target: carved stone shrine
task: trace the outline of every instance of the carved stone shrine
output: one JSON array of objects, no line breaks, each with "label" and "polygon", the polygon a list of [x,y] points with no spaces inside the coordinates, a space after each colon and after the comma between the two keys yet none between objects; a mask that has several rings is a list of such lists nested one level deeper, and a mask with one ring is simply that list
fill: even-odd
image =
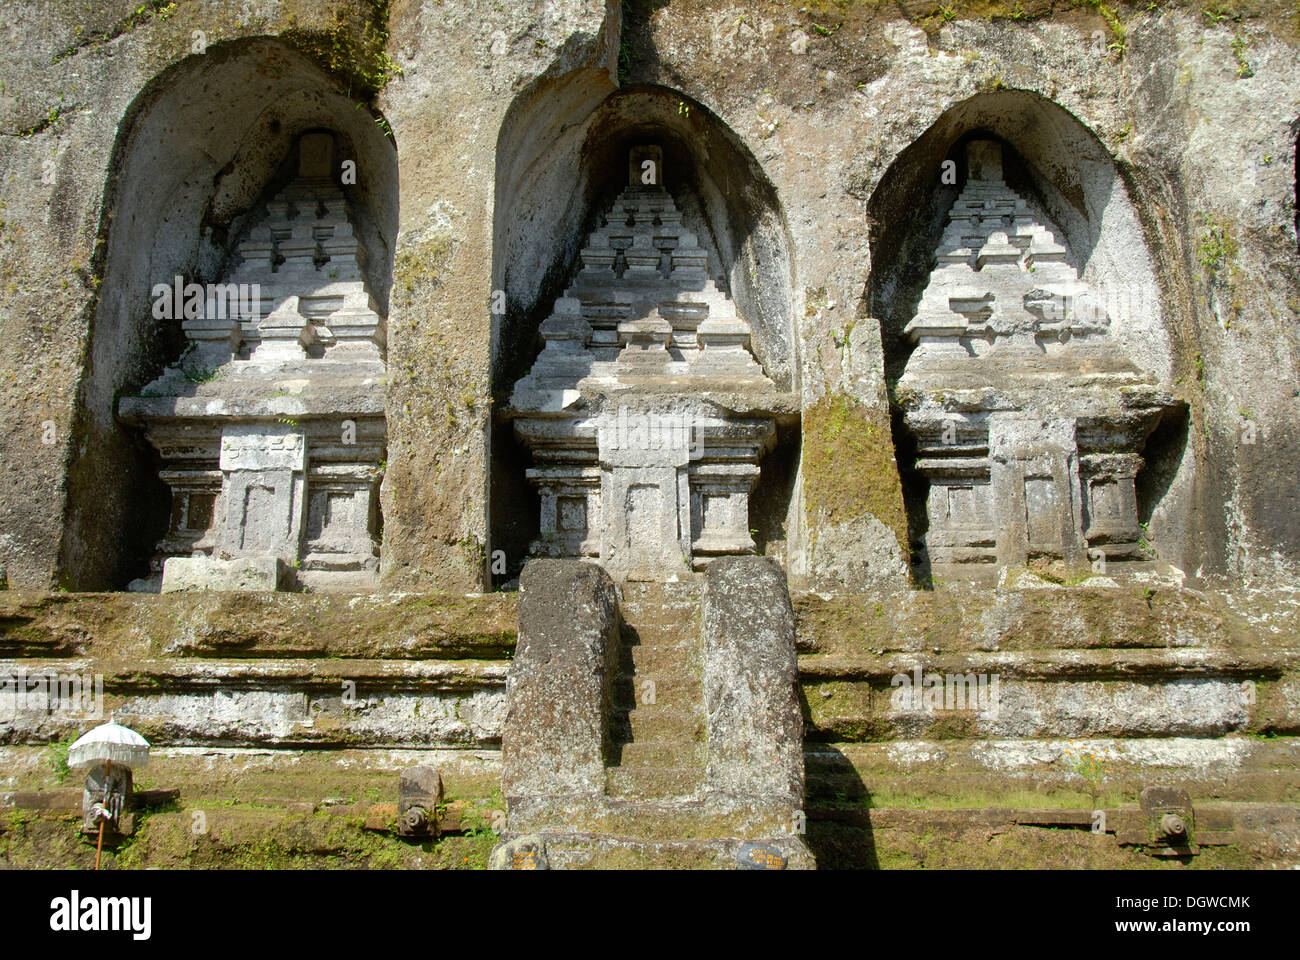
[{"label": "carved stone shrine", "polygon": [[904,331],[916,345],[897,386],[906,424],[917,440],[917,469],[929,483],[925,547],[932,569],[961,575],[1043,561],[1075,566],[1144,560],[1135,483],[1146,440],[1175,401],[1121,351],[1110,333],[1110,318],[1102,301],[1071,265],[1057,229],[1040,217],[1003,181],[1001,144],[976,139],[968,145],[968,180],[952,207],[918,311]]},{"label": "carved stone shrine", "polygon": [[237,247],[242,260],[221,286],[209,287],[201,311],[186,310],[182,324],[191,349],[138,396],[120,400],[120,419],[141,426],[162,459],[161,477],[172,491],[171,529],[158,544],[150,581],[136,583],[140,589],[275,589],[293,582],[313,588],[364,589],[377,583],[379,556],[379,485],[386,444],[384,409],[385,321],[365,279],[366,250],[356,237],[344,194],[334,179],[333,138],[322,132],[300,137],[297,176],[266,205],[266,215]]},{"label": "carved stone shrine", "polygon": [[578,273],[540,328],[544,348],[526,377],[515,385],[508,412],[535,460],[527,475],[541,495],[540,534],[531,555],[596,559],[618,579],[662,579],[701,568],[718,555],[754,553],[749,521],[749,498],[759,478],[761,457],[775,443],[777,418],[799,409],[793,397],[778,392],[751,352],[751,328],[709,274],[707,253],[662,182],[644,183],[645,171],[663,171],[661,149],[643,145],[629,153],[629,183],[582,248]]}]

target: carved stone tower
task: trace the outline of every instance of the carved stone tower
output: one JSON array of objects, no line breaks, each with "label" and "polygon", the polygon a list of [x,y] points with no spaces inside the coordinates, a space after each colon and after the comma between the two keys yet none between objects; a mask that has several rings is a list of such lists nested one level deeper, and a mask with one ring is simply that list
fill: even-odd
[{"label": "carved stone tower", "polygon": [[1102,301],[1072,267],[1052,225],[1036,218],[1025,201],[1003,182],[1001,145],[977,139],[968,145],[968,181],[953,206],[918,313],[905,329],[916,345],[897,387],[907,426],[918,439],[918,469],[929,482],[927,550],[932,568],[960,574],[1045,560],[1077,566],[1090,561],[1143,561],[1135,483],[1145,442],[1165,412],[1177,404],[1123,354],[1110,334],[1110,319]]},{"label": "carved stone tower", "polygon": [[138,397],[122,398],[118,413],[125,422],[141,425],[164,461],[161,475],[173,494],[171,528],[157,547],[152,582],[136,585],[148,589],[276,589],[295,567],[299,584],[352,589],[373,586],[378,574],[378,487],[386,442],[384,410],[385,323],[365,281],[366,251],[355,236],[344,195],[334,180],[333,137],[322,132],[300,137],[297,176],[267,204],[267,214],[238,247],[242,260],[224,284],[180,286],[170,298],[163,283],[154,288],[161,303],[170,300],[191,347]]},{"label": "carved stone tower", "polygon": [[756,547],[749,533],[748,499],[759,477],[759,460],[775,439],[776,416],[798,410],[794,398],[778,392],[750,352],[750,327],[709,275],[707,255],[661,181],[662,151],[648,145],[631,150],[628,185],[581,251],[581,269],[541,327],[544,348],[528,375],[516,383],[508,411],[536,462],[527,475],[541,493],[541,532],[531,551],[534,556],[597,558],[616,578],[661,579],[699,568],[718,555],[752,553]]}]

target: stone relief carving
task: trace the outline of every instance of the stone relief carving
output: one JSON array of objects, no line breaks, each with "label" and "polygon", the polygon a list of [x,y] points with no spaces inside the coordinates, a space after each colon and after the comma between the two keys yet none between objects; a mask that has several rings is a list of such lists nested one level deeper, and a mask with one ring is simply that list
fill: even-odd
[{"label": "stone relief carving", "polygon": [[[333,138],[327,133],[308,133],[300,139],[297,176],[267,204],[267,215],[238,247],[242,260],[223,284],[209,290],[203,312],[182,322],[191,349],[138,396],[121,399],[120,418],[141,426],[164,462],[159,476],[172,490],[172,524],[158,546],[151,579],[134,584],[137,589],[275,589],[286,582],[288,568],[298,569],[293,579],[310,587],[362,588],[374,585],[378,571],[378,488],[386,443],[384,411],[385,321],[364,280],[366,251],[356,238],[342,190],[334,182]],[[223,293],[242,292],[240,309],[227,310]]]},{"label": "stone relief carving", "polygon": [[925,546],[932,568],[972,572],[984,565],[1011,567],[1039,560],[1061,561],[1070,566],[1150,559],[1142,544],[1135,483],[1147,438],[1176,401],[1120,351],[1110,334],[1110,320],[1100,297],[1078,275],[1052,224],[1041,221],[1003,179],[1001,144],[976,139],[968,144],[968,181],[952,207],[917,314],[904,330],[916,345],[897,386],[906,424],[917,440],[917,470],[929,481]]},{"label": "stone relief carving", "polygon": [[535,460],[527,475],[541,496],[541,531],[530,552],[536,556],[596,558],[616,577],[659,579],[702,567],[714,556],[755,552],[748,521],[748,501],[758,479],[760,458],[776,439],[776,417],[797,415],[797,399],[779,392],[751,353],[750,328],[708,273],[708,256],[663,183],[643,184],[646,169],[662,171],[662,152],[657,146],[641,146],[629,153],[629,184],[581,250],[579,272],[540,328],[544,347],[529,373],[515,385],[508,412]]}]

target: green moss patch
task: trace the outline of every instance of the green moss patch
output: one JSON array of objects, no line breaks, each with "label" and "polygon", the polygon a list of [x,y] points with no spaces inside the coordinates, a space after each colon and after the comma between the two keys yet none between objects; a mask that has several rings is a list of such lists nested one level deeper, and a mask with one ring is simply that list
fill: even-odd
[{"label": "green moss patch", "polygon": [[868,516],[874,517],[893,531],[902,551],[906,556],[907,522],[888,415],[885,410],[866,406],[845,395],[835,395],[821,400],[803,411],[802,467],[805,499],[809,512],[823,524],[836,524]]},{"label": "green moss patch", "polygon": [[373,99],[388,82],[400,74],[400,70],[386,52],[388,37],[388,0],[367,0],[366,4],[339,4],[331,9],[329,19],[323,27],[301,27],[292,11],[288,15],[289,26],[280,37],[318,64],[337,81],[350,97],[368,101]]}]

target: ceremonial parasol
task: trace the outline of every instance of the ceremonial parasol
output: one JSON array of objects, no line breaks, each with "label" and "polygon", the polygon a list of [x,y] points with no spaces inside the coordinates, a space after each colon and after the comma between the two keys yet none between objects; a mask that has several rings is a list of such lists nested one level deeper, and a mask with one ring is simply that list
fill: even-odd
[{"label": "ceremonial parasol", "polygon": [[[110,771],[113,763],[130,768],[146,765],[149,761],[149,743],[133,730],[109,721],[89,731],[73,743],[68,752],[68,766],[75,768],[91,767],[101,762],[106,763],[106,774]],[[95,869],[99,869],[105,820],[109,816],[106,803],[100,817]],[[107,802],[108,781],[106,777],[105,784]]]},{"label": "ceremonial parasol", "polygon": [[132,768],[146,765],[149,761],[150,744],[133,730],[111,721],[94,728],[75,741],[68,751],[68,767],[79,768],[91,767],[100,762],[115,763]]}]

